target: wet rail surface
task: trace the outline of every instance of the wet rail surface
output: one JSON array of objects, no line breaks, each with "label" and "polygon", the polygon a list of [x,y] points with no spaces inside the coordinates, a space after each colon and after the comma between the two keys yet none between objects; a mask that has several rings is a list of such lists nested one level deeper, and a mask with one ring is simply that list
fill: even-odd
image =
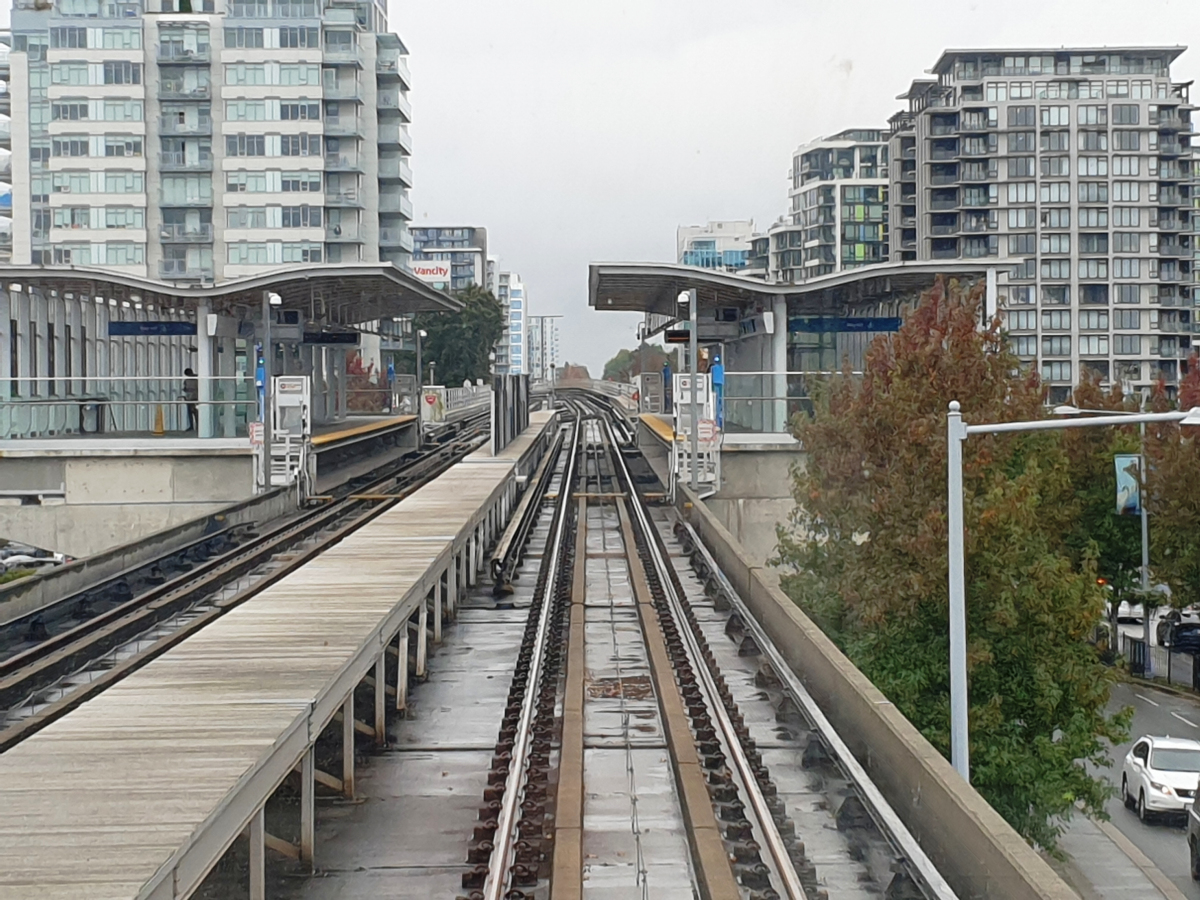
[{"label": "wet rail surface", "polygon": [[412,898],[456,897],[478,900],[652,898],[952,898],[952,894],[748,615],[697,539],[671,508],[647,505],[638,493],[640,463],[602,404],[570,399],[562,441],[525,530],[521,565],[500,567],[507,583],[472,593],[430,664],[429,679],[413,688],[407,715],[360,776],[360,807],[321,807],[321,878],[286,883],[282,897],[323,900],[372,889]]}]

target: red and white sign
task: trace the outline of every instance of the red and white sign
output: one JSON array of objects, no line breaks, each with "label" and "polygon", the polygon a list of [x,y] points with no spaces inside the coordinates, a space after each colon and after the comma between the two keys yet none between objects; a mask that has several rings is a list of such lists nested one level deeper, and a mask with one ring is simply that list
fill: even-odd
[{"label": "red and white sign", "polygon": [[264,440],[264,424],[261,422],[250,422],[248,425],[249,439],[252,447],[262,447]]},{"label": "red and white sign", "polygon": [[711,419],[700,419],[698,423],[697,439],[700,446],[705,449],[715,449],[719,441],[719,431],[716,421]]},{"label": "red and white sign", "polygon": [[425,394],[424,399],[427,405],[432,406],[436,405],[439,399],[438,394]]},{"label": "red and white sign", "polygon": [[449,283],[451,279],[451,267],[449,263],[425,261],[413,261],[410,266],[414,275],[421,280],[428,283]]}]

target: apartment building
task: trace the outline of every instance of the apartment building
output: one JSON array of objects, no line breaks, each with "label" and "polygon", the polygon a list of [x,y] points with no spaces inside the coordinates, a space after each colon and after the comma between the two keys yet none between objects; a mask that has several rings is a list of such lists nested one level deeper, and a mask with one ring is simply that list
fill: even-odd
[{"label": "apartment building", "polygon": [[1195,303],[1192,124],[1188,85],[1171,81],[1170,67],[1184,47],[1116,47],[1071,49],[956,50],[944,52],[927,78],[915,80],[903,97],[909,105],[890,119],[890,255],[893,260],[994,259],[1002,272],[1001,289],[1014,350],[1050,384],[1053,399],[1064,398],[1085,368],[1112,384],[1144,389],[1158,379],[1176,383],[1197,343],[1200,321]]},{"label": "apartment building", "polygon": [[497,277],[496,296],[501,305],[504,317],[504,331],[495,348],[495,374],[500,375],[514,375],[529,374],[527,353],[528,312],[525,286],[518,274],[501,271]]},{"label": "apartment building", "polygon": [[11,261],[13,233],[12,208],[12,164],[11,141],[11,97],[9,91],[9,56],[11,40],[11,32],[0,32],[0,263],[7,263]]},{"label": "apartment building", "polygon": [[528,330],[528,371],[533,381],[545,381],[553,378],[558,366],[559,356],[559,337],[557,325],[557,317],[549,316],[527,316]]},{"label": "apartment building", "polygon": [[412,267],[415,274],[447,290],[458,291],[473,285],[488,286],[487,232],[485,228],[470,226],[450,226],[432,227],[410,228],[413,241]]},{"label": "apartment building", "polygon": [[677,260],[680,264],[704,268],[736,270],[745,266],[749,255],[751,238],[756,233],[753,220],[723,220],[710,222],[702,226],[678,226],[677,231]]},{"label": "apartment building", "polygon": [[775,280],[792,283],[853,268],[889,260],[888,209],[888,132],[877,129],[852,129],[802,145],[793,153],[788,217],[770,229],[770,268]]},{"label": "apartment building", "polygon": [[412,220],[407,49],[387,28],[386,4],[378,0],[18,0],[12,12],[11,90],[13,102],[14,263],[88,265],[185,284],[215,282],[297,264],[388,261],[406,267],[413,247],[407,224]]}]

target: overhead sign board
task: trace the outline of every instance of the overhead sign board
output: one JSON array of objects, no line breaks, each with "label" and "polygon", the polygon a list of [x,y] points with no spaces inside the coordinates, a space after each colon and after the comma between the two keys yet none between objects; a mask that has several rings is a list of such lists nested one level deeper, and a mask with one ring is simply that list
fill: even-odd
[{"label": "overhead sign board", "polygon": [[813,333],[852,333],[875,332],[894,332],[900,329],[903,320],[897,317],[850,317],[846,318],[830,317],[791,317],[788,323],[788,332]]},{"label": "overhead sign board", "polygon": [[303,335],[303,344],[358,345],[360,340],[359,332],[311,332],[305,331]]},{"label": "overhead sign board", "polygon": [[412,261],[410,265],[412,273],[419,279],[427,283],[449,283],[451,279],[451,267],[449,262],[421,261]]},{"label": "overhead sign board", "polygon": [[690,339],[690,332],[686,329],[669,329],[664,332],[664,339],[665,343],[674,344],[681,344],[688,343]]},{"label": "overhead sign board", "polygon": [[108,328],[109,336],[197,336],[197,325],[193,322],[171,321],[110,321]]}]

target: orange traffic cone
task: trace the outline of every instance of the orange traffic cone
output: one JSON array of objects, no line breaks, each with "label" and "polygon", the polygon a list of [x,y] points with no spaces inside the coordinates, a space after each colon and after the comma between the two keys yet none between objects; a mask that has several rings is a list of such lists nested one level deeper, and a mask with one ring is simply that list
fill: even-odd
[{"label": "orange traffic cone", "polygon": [[163,410],[161,404],[156,406],[154,422],[152,433],[153,436],[164,436],[165,432]]}]

